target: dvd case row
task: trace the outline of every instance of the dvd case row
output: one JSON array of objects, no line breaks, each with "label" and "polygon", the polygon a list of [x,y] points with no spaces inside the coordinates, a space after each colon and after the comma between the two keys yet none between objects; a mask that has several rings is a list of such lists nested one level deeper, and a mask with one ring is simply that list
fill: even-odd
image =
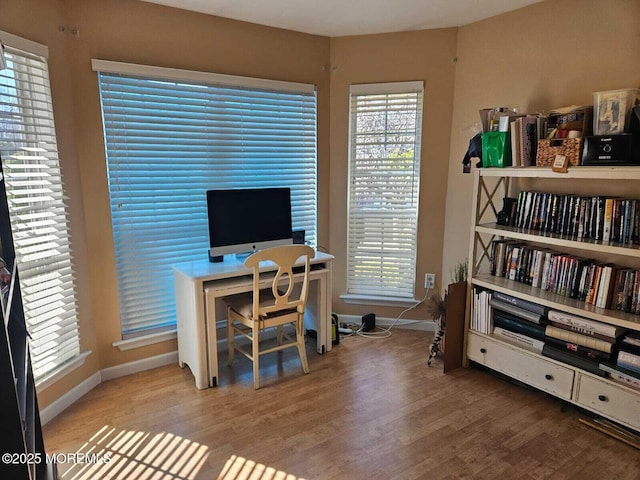
[{"label": "dvd case row", "polygon": [[578,239],[588,239],[627,244],[640,244],[640,206],[638,200],[618,197],[598,196],[582,196],[570,194],[560,194],[531,191],[521,191],[509,216],[507,224],[520,228],[530,229],[546,233],[553,233]]},{"label": "dvd case row", "polygon": [[532,286],[548,292],[579,300],[598,307],[622,311],[640,315],[640,271],[635,269],[576,256],[530,245],[512,240],[492,240],[491,252],[490,275],[502,277]]}]

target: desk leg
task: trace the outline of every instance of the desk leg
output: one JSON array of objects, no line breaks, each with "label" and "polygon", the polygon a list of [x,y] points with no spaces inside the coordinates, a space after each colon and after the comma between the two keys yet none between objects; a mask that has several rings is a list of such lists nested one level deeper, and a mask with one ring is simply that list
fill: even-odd
[{"label": "desk leg", "polygon": [[209,387],[213,387],[217,386],[218,374],[219,376],[218,367],[217,340],[216,296],[211,292],[205,290],[205,320],[207,340],[207,346],[206,351],[207,355],[208,377]]},{"label": "desk leg", "polygon": [[182,369],[187,364],[195,378],[196,388],[201,389],[207,388],[206,336],[204,316],[203,289],[202,282],[195,281],[175,272],[174,279],[176,298],[176,309],[178,352],[178,364]]},{"label": "desk leg", "polygon": [[331,299],[329,287],[329,276],[325,274],[318,277],[316,281],[312,282],[315,288],[314,294],[315,314],[315,321],[317,332],[317,353],[322,354],[331,350],[332,345],[331,336]]},{"label": "desk leg", "polygon": [[332,322],[331,318],[332,308],[331,285],[331,271],[329,270],[322,278],[320,287],[321,289],[319,301],[319,308],[320,322],[323,327],[323,336],[325,348],[327,352],[332,350]]}]

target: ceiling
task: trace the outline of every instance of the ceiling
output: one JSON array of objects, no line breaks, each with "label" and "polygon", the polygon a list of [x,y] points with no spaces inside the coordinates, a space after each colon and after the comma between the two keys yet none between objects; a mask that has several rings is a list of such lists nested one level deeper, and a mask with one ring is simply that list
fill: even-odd
[{"label": "ceiling", "polygon": [[142,0],[153,3],[264,25],[312,34],[332,37],[454,27],[468,24],[535,3],[542,0]]}]

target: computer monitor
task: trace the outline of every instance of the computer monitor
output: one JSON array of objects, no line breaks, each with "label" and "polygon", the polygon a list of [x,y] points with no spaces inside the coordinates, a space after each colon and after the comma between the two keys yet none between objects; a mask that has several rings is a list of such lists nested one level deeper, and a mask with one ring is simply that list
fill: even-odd
[{"label": "computer monitor", "polygon": [[223,255],[251,253],[258,250],[292,243],[291,196],[289,188],[244,188],[240,189],[220,189],[207,191],[207,203],[210,246],[209,255],[210,261],[222,261]]}]

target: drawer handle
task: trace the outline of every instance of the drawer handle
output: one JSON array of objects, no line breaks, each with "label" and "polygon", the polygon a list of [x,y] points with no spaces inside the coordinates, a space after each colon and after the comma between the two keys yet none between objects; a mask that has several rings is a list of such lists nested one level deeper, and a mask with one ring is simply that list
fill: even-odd
[{"label": "drawer handle", "polygon": [[554,379],[553,375],[549,374],[546,374],[545,377],[546,380],[550,380],[550,381]]},{"label": "drawer handle", "polygon": [[604,395],[599,395],[598,398],[601,402],[606,402],[608,401],[608,397]]},{"label": "drawer handle", "polygon": [[480,351],[481,353],[486,354],[487,352],[486,348],[481,348]]}]

